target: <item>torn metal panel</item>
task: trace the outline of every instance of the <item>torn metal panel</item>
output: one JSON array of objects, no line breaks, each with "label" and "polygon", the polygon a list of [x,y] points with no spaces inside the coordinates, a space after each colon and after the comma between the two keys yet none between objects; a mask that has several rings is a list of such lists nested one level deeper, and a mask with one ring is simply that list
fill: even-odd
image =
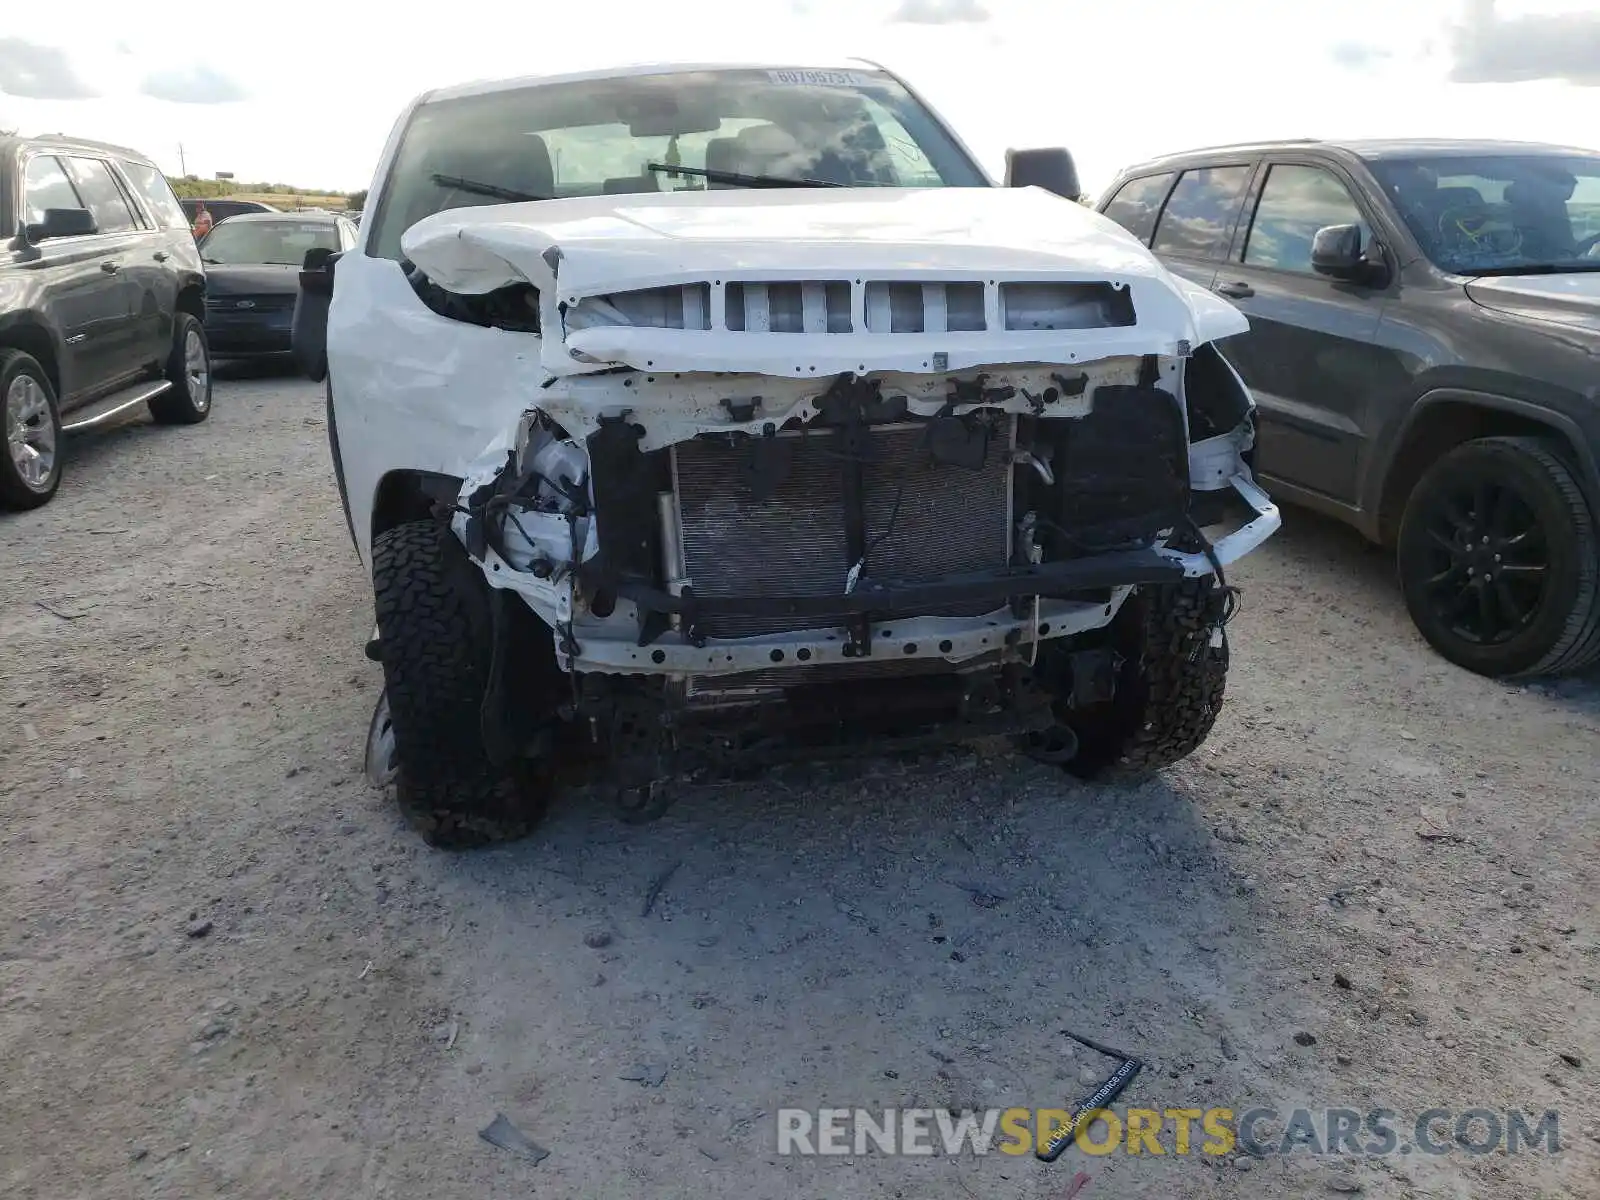
[{"label": "torn metal panel", "polygon": [[454,292],[478,294],[525,282],[544,293],[545,328],[562,333],[541,343],[541,362],[554,375],[584,374],[606,364],[660,371],[721,370],[804,377],[867,369],[939,373],[985,365],[1083,362],[1130,354],[1176,355],[1248,327],[1236,309],[1168,274],[1151,254],[1099,215],[1032,190],[880,189],[770,190],[607,196],[448,210],[419,221],[402,239],[406,254],[432,281]]}]

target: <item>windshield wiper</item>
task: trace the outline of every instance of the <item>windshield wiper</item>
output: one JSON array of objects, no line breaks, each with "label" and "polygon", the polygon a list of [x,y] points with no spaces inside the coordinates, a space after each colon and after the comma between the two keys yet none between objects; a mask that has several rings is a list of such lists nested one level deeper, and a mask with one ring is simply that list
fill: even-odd
[{"label": "windshield wiper", "polygon": [[844,187],[848,185],[831,181],[808,178],[790,178],[758,174],[751,174],[677,166],[656,162],[648,162],[645,167],[651,171],[686,175],[735,186],[755,188],[831,188]]},{"label": "windshield wiper", "polygon": [[1553,264],[1545,263],[1483,268],[1470,273],[1478,277],[1492,277],[1581,273],[1600,271],[1600,259],[1562,264]]},{"label": "windshield wiper", "polygon": [[440,187],[447,187],[509,202],[520,202],[543,201],[551,198],[528,193],[458,176],[435,172],[430,175],[431,181]]},{"label": "windshield wiper", "polygon": [[222,261],[211,257],[202,256],[202,261],[207,264],[214,265],[225,265]]}]

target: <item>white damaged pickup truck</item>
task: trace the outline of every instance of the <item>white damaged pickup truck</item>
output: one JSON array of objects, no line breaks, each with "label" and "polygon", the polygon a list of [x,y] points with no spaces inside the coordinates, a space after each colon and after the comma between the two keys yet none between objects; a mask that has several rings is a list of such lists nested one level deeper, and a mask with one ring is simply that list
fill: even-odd
[{"label": "white damaged pickup truck", "polygon": [[1278,511],[1251,479],[1254,402],[1213,343],[1247,328],[1236,309],[1173,276],[1121,229],[1068,198],[1078,187],[1065,150],[1014,153],[1007,187],[995,187],[954,133],[897,77],[877,67],[787,68],[657,68],[476,85],[423,95],[398,122],[377,174],[356,250],[308,255],[296,317],[296,354],[310,376],[327,379],[333,463],[358,552],[371,573],[400,805],[431,844],[459,847],[524,834],[541,815],[556,766],[574,754],[591,761],[634,818],[659,810],[675,781],[777,761],[997,736],[1086,778],[1138,776],[1178,760],[1205,740],[1223,698],[1233,597],[1223,571],[1278,528]]}]

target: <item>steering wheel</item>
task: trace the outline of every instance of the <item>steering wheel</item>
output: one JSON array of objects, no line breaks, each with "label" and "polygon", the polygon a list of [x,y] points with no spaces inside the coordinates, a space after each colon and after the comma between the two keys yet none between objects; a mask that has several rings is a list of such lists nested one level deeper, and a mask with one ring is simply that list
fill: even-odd
[{"label": "steering wheel", "polygon": [[1600,246],[1600,233],[1596,233],[1577,243],[1574,257],[1588,257],[1595,256],[1595,249]]},{"label": "steering wheel", "polygon": [[1441,213],[1438,220],[1438,229],[1444,244],[1458,252],[1490,259],[1513,258],[1520,250],[1523,237],[1515,225],[1500,217],[1486,204],[1468,203],[1454,206]]}]

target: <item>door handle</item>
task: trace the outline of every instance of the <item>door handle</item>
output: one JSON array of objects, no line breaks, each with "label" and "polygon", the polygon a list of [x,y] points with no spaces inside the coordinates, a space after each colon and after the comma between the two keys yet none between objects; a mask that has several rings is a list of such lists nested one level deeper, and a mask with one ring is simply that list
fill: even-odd
[{"label": "door handle", "polygon": [[164,262],[168,260],[169,256],[167,252],[163,251],[156,251],[153,255],[156,262]]},{"label": "door handle", "polygon": [[1254,296],[1254,288],[1244,281],[1233,281],[1214,285],[1213,289],[1217,294],[1231,298],[1247,298]]},{"label": "door handle", "polygon": [[105,261],[100,264],[100,269],[107,274],[114,274],[120,269],[119,264],[114,261]]}]

